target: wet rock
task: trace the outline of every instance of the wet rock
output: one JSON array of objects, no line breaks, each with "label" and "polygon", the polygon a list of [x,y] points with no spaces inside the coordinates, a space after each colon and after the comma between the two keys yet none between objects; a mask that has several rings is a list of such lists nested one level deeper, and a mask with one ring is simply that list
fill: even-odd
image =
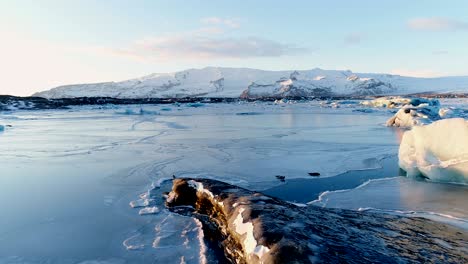
[{"label": "wet rock", "polygon": [[[206,179],[175,179],[166,203],[171,210],[188,214],[198,218],[204,223],[205,237],[217,240],[227,258],[234,263],[361,263],[365,262],[392,263],[417,263],[428,262],[451,263],[468,263],[468,233],[462,230],[443,224],[420,218],[407,218],[391,215],[336,209],[322,208],[313,206],[299,207],[271,197],[218,181]],[[193,210],[180,210],[180,208],[190,208]]]}]

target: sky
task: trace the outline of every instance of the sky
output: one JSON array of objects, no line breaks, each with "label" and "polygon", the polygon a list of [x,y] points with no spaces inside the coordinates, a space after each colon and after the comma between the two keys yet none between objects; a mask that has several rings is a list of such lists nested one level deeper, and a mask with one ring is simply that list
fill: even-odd
[{"label": "sky", "polygon": [[0,93],[24,96],[61,85],[94,82],[119,81],[142,76],[157,72],[170,72],[193,68],[212,66],[257,68],[267,70],[302,70],[316,68],[398,74],[408,76],[427,77],[468,75],[468,1],[395,0],[391,1],[290,0],[286,1],[265,0],[199,1],[115,0],[111,1],[97,0],[0,0]]}]

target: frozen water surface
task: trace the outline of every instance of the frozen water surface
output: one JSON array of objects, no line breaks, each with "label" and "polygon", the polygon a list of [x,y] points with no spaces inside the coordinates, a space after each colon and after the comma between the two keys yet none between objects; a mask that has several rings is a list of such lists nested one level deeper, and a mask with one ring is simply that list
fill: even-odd
[{"label": "frozen water surface", "polygon": [[423,217],[451,224],[468,230],[468,205],[465,198],[468,197],[468,186],[418,181],[404,177],[394,177],[391,178],[371,180],[360,186],[354,189],[349,190],[326,192],[321,195],[318,199],[311,202],[310,204],[327,207],[351,209],[356,210],[366,210],[411,216]]},{"label": "frozen water surface", "polygon": [[[381,159],[396,156],[401,130],[383,125],[392,113],[379,110],[369,113],[353,112],[354,107],[322,108],[317,101],[293,104],[256,103],[204,104],[194,108],[186,105],[154,106],[145,105],[86,107],[77,107],[70,110],[20,111],[0,114],[0,123],[7,128],[0,135],[0,206],[2,213],[0,220],[0,262],[13,263],[142,263],[155,261],[189,263],[212,262],[215,256],[205,244],[199,223],[194,219],[170,213],[164,207],[162,198],[155,193],[162,179],[178,176],[215,178],[252,189],[262,190],[283,184],[274,177],[283,174],[287,179],[302,178],[310,179],[309,172],[319,172],[322,177],[330,177],[347,171],[377,168]],[[337,207],[372,207],[376,205],[357,204],[358,199],[350,199],[357,202],[352,206],[336,200]],[[436,210],[430,204],[417,210]],[[385,200],[377,195],[370,200]],[[332,206],[330,197],[327,206]],[[463,208],[460,217],[465,217]]]}]

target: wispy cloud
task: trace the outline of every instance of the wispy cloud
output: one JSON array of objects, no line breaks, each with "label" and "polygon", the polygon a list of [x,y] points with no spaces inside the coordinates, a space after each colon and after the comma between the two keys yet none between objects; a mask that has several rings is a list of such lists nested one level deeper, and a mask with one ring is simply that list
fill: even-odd
[{"label": "wispy cloud", "polygon": [[348,34],[344,37],[343,41],[345,45],[352,45],[359,44],[364,38],[365,37],[363,33],[357,32],[353,32]]},{"label": "wispy cloud", "polygon": [[406,69],[392,69],[390,73],[392,74],[404,76],[415,77],[422,77],[426,78],[435,77],[439,77],[443,75],[443,74],[431,70],[421,69],[416,70]]},{"label": "wispy cloud", "polygon": [[292,55],[306,50],[295,46],[257,37],[233,38],[222,38],[210,36],[202,36],[194,34],[147,38],[136,42],[128,48],[110,50],[111,54],[124,56],[141,60],[152,61],[181,60],[229,58],[277,57],[287,55]]},{"label": "wispy cloud", "polygon": [[436,50],[431,53],[434,55],[445,55],[450,53],[446,50]]},{"label": "wispy cloud", "polygon": [[135,41],[126,47],[118,48],[97,48],[96,51],[110,55],[119,56],[145,61],[156,62],[211,59],[238,58],[278,57],[288,55],[292,55],[307,51],[307,49],[290,44],[255,36],[241,37],[234,37],[224,30],[227,28],[238,28],[239,24],[234,19],[226,19],[215,17],[201,19],[201,27],[195,30],[186,32],[173,33],[166,35],[145,38]]},{"label": "wispy cloud", "polygon": [[468,30],[468,22],[461,21],[453,19],[446,18],[440,17],[430,17],[428,18],[416,18],[410,19],[407,23],[408,27],[414,30],[427,31],[451,31],[464,30]]},{"label": "wispy cloud", "polygon": [[231,28],[239,28],[240,26],[240,24],[239,19],[224,18],[216,17],[205,17],[207,18],[202,18],[200,21],[204,24],[220,26],[225,26]]}]

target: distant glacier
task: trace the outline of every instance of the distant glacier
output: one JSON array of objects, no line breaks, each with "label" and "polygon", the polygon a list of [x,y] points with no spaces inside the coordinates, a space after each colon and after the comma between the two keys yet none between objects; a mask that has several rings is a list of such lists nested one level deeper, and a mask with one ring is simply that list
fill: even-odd
[{"label": "distant glacier", "polygon": [[268,71],[256,69],[239,68],[207,67],[202,69],[192,69],[169,73],[156,73],[139,78],[118,82],[109,82],[86,84],[77,84],[60,86],[47,91],[39,92],[33,95],[47,98],[108,97],[127,99],[148,98],[214,97],[225,98],[297,97],[330,96],[400,95],[416,93],[468,93],[468,76],[454,77],[424,78],[408,77],[397,75],[370,73],[354,73],[348,70],[325,70],[317,68],[309,70],[293,71]]}]

